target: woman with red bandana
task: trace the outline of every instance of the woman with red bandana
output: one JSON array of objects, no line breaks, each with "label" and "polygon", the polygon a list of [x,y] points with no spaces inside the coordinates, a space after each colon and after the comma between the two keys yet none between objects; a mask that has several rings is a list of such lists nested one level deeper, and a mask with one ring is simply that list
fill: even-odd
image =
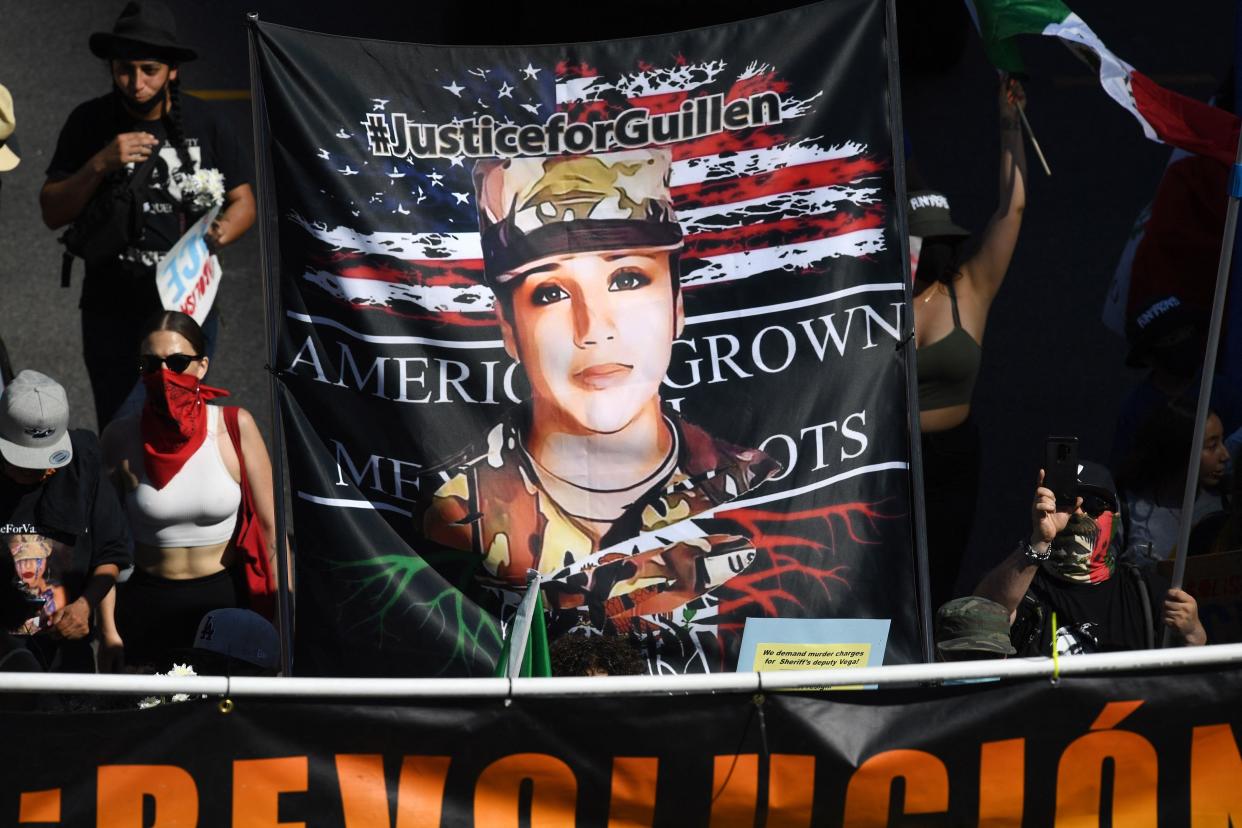
[{"label": "woman with red bandana", "polygon": [[[142,342],[138,365],[147,399],[141,414],[113,421],[102,435],[103,456],[122,494],[135,544],[133,573],[117,591],[115,629],[103,629],[103,646],[113,657],[123,650],[125,662],[167,668],[173,650],[189,647],[201,618],[211,610],[245,605],[246,595],[239,594],[234,569],[241,564],[234,543],[241,499],[241,464],[226,428],[226,408],[206,403],[228,392],[201,384],[209,366],[201,330],[189,315],[168,310],[154,317]],[[269,550],[275,550],[274,507],[271,465],[263,439],[250,413],[239,407],[237,416],[247,479]]]}]

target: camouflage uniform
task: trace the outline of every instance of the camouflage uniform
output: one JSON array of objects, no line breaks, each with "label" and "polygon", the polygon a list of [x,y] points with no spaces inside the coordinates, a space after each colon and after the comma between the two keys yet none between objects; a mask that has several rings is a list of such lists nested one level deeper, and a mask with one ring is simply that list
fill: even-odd
[{"label": "camouflage uniform", "polygon": [[485,448],[469,452],[417,517],[423,536],[435,544],[482,559],[477,578],[484,587],[510,595],[525,588],[527,569],[539,571],[552,627],[558,634],[583,623],[602,631],[622,633],[647,629],[641,617],[669,614],[718,587],[750,566],[756,554],[753,544],[730,521],[691,519],[745,494],[779,471],[780,465],[759,450],[730,446],[666,409],[665,418],[676,432],[678,454],[672,473],[642,495],[598,539],[586,524],[566,510],[548,494],[521,442],[520,413],[496,425],[487,436]]}]

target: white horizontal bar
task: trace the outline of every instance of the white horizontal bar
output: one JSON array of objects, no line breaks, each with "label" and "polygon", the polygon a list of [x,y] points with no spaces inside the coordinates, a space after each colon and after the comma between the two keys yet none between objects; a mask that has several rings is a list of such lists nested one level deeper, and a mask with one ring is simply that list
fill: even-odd
[{"label": "white horizontal bar", "polygon": [[172,695],[178,693],[204,694],[218,696],[226,694],[230,680],[223,676],[171,677],[148,675],[136,675],[4,672],[0,674],[0,692],[52,692],[94,694]]},{"label": "white horizontal bar", "polygon": [[[271,678],[204,676],[197,677],[24,673],[0,673],[0,692],[54,692],[145,695],[198,694],[217,696],[432,698],[666,694],[673,693],[704,694],[847,685],[907,685],[976,678],[1052,678],[1055,663],[1047,658],[1018,659],[905,665],[834,670],[782,671],[653,676],[492,679]],[[1059,676],[1079,676],[1131,671],[1242,663],[1242,644],[1069,656],[1059,659]]]},{"label": "white horizontal bar", "polygon": [[904,285],[900,282],[894,283],[880,283],[860,285],[808,298],[769,305],[686,317],[685,324],[690,325],[764,315],[829,303],[864,293],[885,292],[899,292],[904,290]]}]

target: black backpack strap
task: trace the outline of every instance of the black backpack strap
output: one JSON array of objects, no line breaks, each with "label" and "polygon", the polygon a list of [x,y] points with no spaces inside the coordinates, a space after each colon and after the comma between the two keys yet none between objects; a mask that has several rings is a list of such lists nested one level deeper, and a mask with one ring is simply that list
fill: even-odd
[{"label": "black backpack strap", "polygon": [[146,185],[147,180],[149,179],[159,158],[158,153],[153,151],[144,162],[136,167],[127,182],[128,186],[135,190]]},{"label": "black backpack strap", "polygon": [[1042,640],[1047,620],[1047,613],[1044,605],[1029,590],[1018,604],[1010,631],[1011,642],[1015,649],[1018,657],[1045,655],[1042,646]]},{"label": "black backpack strap", "polygon": [[62,254],[61,277],[60,283],[62,288],[66,288],[70,287],[72,267],[75,256],[66,250]]},{"label": "black backpack strap", "polygon": [[1132,564],[1122,563],[1122,568],[1128,578],[1137,586],[1144,618],[1146,649],[1152,649],[1157,648],[1156,630],[1151,599],[1146,581],[1139,567]]}]

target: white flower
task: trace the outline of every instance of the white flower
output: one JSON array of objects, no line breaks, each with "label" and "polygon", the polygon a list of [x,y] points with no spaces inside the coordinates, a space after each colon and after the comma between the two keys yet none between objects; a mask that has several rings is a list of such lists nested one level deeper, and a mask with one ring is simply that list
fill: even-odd
[{"label": "white flower", "polygon": [[[159,705],[166,702],[182,702],[187,701],[191,698],[189,694],[183,693],[177,693],[170,697],[162,696],[151,696],[141,699],[138,703],[139,709],[145,709]],[[193,677],[198,675],[191,665],[174,664],[171,670],[166,673],[157,673],[153,675],[164,677]]]},{"label": "white flower", "polygon": [[205,211],[224,202],[224,177],[219,170],[213,168],[205,169],[199,168],[193,175],[185,177],[181,182],[182,199],[198,210]]}]

